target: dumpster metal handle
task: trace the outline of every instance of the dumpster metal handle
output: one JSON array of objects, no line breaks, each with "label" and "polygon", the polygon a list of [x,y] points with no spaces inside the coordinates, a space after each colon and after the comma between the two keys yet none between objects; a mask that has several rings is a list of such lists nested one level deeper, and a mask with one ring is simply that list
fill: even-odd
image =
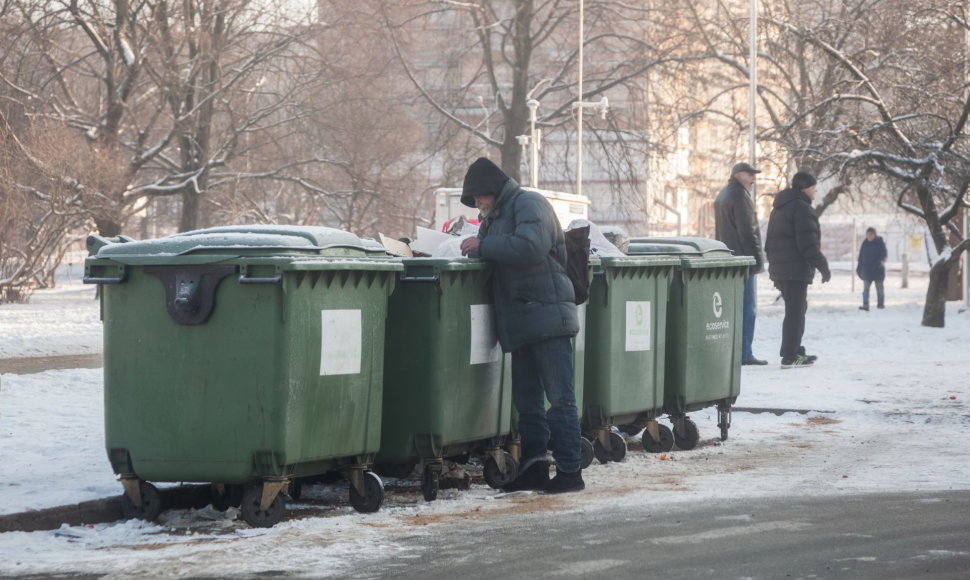
[{"label": "dumpster metal handle", "polygon": [[94,277],[84,276],[82,280],[84,284],[120,284],[126,282],[126,274],[124,270],[116,277]]},{"label": "dumpster metal handle", "polygon": [[282,278],[282,273],[278,273],[274,276],[270,277],[249,277],[244,273],[239,275],[239,284],[276,284],[280,282]]},{"label": "dumpster metal handle", "polygon": [[402,273],[398,276],[400,281],[413,282],[429,282],[436,283],[440,281],[440,275],[436,274],[431,276],[409,276]]}]

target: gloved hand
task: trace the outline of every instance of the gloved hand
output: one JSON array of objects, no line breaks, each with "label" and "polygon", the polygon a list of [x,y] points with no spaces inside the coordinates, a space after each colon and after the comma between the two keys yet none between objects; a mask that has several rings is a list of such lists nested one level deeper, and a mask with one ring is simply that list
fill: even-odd
[{"label": "gloved hand", "polygon": [[831,273],[829,268],[827,264],[818,267],[821,274],[821,281],[823,284],[829,282],[831,278]]}]

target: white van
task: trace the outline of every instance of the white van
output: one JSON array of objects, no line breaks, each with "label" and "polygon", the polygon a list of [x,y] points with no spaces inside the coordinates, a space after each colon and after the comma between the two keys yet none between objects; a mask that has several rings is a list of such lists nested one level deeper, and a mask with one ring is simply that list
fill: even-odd
[{"label": "white van", "polygon": [[[561,225],[564,229],[575,219],[588,219],[588,209],[591,201],[585,196],[567,193],[531,188],[522,188],[540,193],[550,201]],[[444,224],[452,219],[462,215],[469,219],[478,217],[478,210],[464,206],[460,201],[462,188],[440,188],[435,191],[435,218],[433,228],[437,231],[441,231]]]}]

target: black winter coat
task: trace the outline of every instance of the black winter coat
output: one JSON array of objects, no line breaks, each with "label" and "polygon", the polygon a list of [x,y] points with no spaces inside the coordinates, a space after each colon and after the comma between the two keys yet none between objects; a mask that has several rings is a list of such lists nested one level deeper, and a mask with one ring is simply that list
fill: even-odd
[{"label": "black winter coat", "polygon": [[787,189],[775,195],[766,235],[765,248],[769,265],[770,280],[777,281],[795,280],[812,283],[816,268],[824,272],[828,271],[827,260],[820,250],[820,228],[818,219],[811,205],[811,199],[800,190]]},{"label": "black winter coat", "polygon": [[885,278],[885,272],[884,261],[887,257],[887,249],[884,241],[882,237],[876,236],[872,242],[867,239],[862,242],[859,253],[856,271],[860,279],[883,282]]},{"label": "black winter coat", "polygon": [[756,274],[764,271],[761,234],[754,204],[747,191],[739,181],[732,177],[727,184],[718,194],[714,202],[715,218],[715,239],[722,242],[737,255],[755,257],[755,265],[751,267],[750,274]]},{"label": "black winter coat", "polygon": [[574,336],[579,332],[579,322],[573,287],[565,272],[566,254],[564,234],[551,205],[540,193],[521,189],[510,177],[497,197],[496,206],[483,221],[479,230],[479,257],[494,264],[491,283],[498,339],[505,352],[511,352],[524,345],[555,337]]}]

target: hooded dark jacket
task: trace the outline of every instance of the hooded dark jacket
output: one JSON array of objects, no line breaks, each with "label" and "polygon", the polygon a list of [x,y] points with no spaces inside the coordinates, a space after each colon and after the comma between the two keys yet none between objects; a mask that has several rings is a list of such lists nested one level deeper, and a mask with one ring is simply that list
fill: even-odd
[{"label": "hooded dark jacket", "polygon": [[737,255],[754,257],[756,262],[749,272],[756,275],[764,270],[761,234],[754,204],[748,192],[738,180],[731,176],[727,185],[717,195],[714,203],[715,217],[715,238],[723,243]]},{"label": "hooded dark jacket", "polygon": [[478,256],[494,264],[491,282],[498,338],[504,352],[510,352],[524,345],[554,337],[575,336],[580,329],[572,284],[565,273],[566,251],[563,231],[549,202],[539,193],[521,189],[516,181],[508,178],[497,197],[495,206],[484,219],[479,230],[480,245]]},{"label": "hooded dark jacket", "polygon": [[876,235],[872,243],[867,239],[863,241],[860,248],[856,272],[861,279],[882,282],[885,278],[885,268],[883,263],[887,256],[887,249],[883,238]]},{"label": "hooded dark jacket", "polygon": [[767,229],[765,244],[770,279],[774,281],[783,281],[794,280],[809,283],[813,281],[816,268],[824,273],[828,271],[828,263],[820,248],[820,228],[818,219],[812,207],[810,198],[800,190],[787,189],[775,195]]}]

